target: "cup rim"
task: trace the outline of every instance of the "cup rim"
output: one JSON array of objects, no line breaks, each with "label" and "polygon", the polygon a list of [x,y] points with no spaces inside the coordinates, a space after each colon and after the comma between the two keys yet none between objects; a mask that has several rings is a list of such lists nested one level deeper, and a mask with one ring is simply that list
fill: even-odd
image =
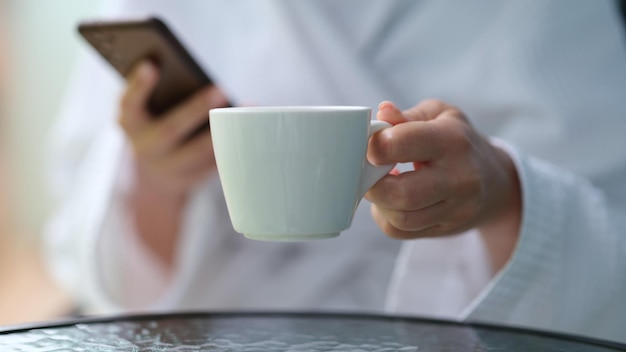
[{"label": "cup rim", "polygon": [[325,106],[314,106],[265,106],[243,107],[231,107],[210,109],[210,113],[214,112],[223,114],[224,113],[275,113],[288,112],[292,113],[311,112],[322,112],[355,111],[371,111],[371,108],[366,106],[345,106],[341,105],[333,106],[329,105]]}]

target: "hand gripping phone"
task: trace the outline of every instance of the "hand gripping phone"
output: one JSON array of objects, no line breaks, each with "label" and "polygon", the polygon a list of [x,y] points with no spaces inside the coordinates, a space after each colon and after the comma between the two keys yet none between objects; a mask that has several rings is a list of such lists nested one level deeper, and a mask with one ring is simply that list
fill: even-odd
[{"label": "hand gripping phone", "polygon": [[[129,75],[134,66],[142,60],[150,60],[159,68],[160,78],[149,100],[147,108],[154,116],[158,116],[178,104],[182,102],[199,90],[211,84],[211,80],[204,72],[163,21],[155,17],[142,20],[83,22],[79,24],[78,30],[82,37],[118,72],[125,78]],[[201,125],[200,129],[208,128],[208,118],[206,125]]]}]

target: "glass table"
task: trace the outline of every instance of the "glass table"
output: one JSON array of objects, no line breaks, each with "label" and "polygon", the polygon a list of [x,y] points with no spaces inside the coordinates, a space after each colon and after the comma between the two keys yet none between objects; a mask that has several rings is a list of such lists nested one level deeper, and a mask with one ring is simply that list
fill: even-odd
[{"label": "glass table", "polygon": [[175,314],[132,316],[86,319],[0,330],[0,351],[363,351],[444,351],[448,352],[507,351],[566,351],[571,352],[626,351],[626,345],[573,336],[520,329],[478,324],[467,324],[427,319],[366,315],[299,313],[181,313]]}]

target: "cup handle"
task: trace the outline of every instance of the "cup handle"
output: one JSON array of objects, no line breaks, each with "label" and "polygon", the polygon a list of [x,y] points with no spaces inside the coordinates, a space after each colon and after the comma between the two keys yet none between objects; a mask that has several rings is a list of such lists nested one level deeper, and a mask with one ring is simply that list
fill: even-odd
[{"label": "cup handle", "polygon": [[[364,161],[358,190],[359,200],[365,195],[369,189],[394,168],[395,164],[377,166],[370,163],[366,158]],[[368,138],[384,129],[393,126],[385,121],[372,120],[370,123],[370,129]]]}]

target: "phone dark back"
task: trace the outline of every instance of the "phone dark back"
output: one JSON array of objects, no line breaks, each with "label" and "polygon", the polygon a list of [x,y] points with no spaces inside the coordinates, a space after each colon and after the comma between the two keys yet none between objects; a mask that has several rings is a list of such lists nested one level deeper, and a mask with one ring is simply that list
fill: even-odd
[{"label": "phone dark back", "polygon": [[127,77],[138,62],[147,59],[151,60],[159,67],[160,79],[149,101],[149,111],[157,116],[189,97],[195,92],[211,83],[210,79],[195,62],[162,21],[154,18],[141,21],[117,22],[100,22],[84,23],[79,26],[79,32],[122,76]]},{"label": "phone dark back", "polygon": [[625,29],[626,27],[626,0],[618,0],[618,4],[622,18],[624,21]]}]

